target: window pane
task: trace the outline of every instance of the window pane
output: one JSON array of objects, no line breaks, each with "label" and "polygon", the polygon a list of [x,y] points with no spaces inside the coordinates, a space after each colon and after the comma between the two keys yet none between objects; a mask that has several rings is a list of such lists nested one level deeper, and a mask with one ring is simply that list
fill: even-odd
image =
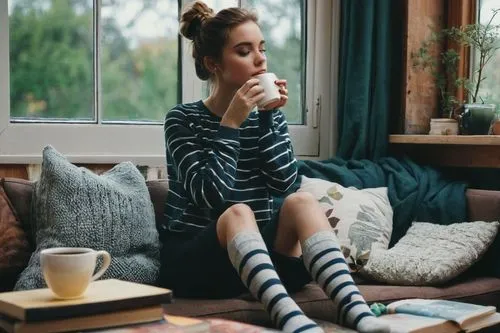
[{"label": "window pane", "polygon": [[10,96],[11,108],[10,112],[12,120],[31,119],[38,119],[42,120],[53,119],[63,120],[68,119],[93,120],[93,32],[92,25],[93,15],[92,0],[9,0],[10,58]]},{"label": "window pane", "polygon": [[[500,50],[497,50],[490,61],[485,67],[483,74],[485,79],[481,85],[478,97],[480,97],[487,103],[497,104],[497,112],[500,112],[500,71],[497,69],[500,68]],[[491,10],[500,8],[500,0],[480,0],[480,23],[487,24],[491,18],[493,13]],[[493,25],[500,25],[500,13],[497,14],[492,22]],[[478,66],[479,60],[476,56],[475,62],[475,66]],[[477,102],[482,102],[479,98]],[[500,33],[500,29],[496,31]]]},{"label": "window pane", "polygon": [[290,124],[304,124],[305,105],[304,97],[305,77],[305,19],[304,0],[249,0],[249,6],[255,9],[259,16],[259,22],[266,40],[266,45],[268,65],[268,72],[274,72],[279,77],[287,80],[289,95],[289,99],[286,106],[283,110]]},{"label": "window pane", "polygon": [[101,107],[104,120],[113,121],[162,121],[166,111],[178,103],[179,82],[178,75],[178,0],[102,0],[101,16],[100,66],[101,70]]}]

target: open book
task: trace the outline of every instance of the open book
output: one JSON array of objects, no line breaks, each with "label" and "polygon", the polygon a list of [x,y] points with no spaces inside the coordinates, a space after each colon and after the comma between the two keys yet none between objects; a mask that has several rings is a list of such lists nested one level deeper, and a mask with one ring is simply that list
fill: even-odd
[{"label": "open book", "polygon": [[454,301],[442,300],[411,299],[394,302],[388,305],[387,308],[389,314],[381,316],[381,320],[388,322],[391,328],[391,333],[414,333],[437,332],[449,333],[462,332],[471,332],[500,323],[500,313],[497,314],[495,306],[484,306]]}]

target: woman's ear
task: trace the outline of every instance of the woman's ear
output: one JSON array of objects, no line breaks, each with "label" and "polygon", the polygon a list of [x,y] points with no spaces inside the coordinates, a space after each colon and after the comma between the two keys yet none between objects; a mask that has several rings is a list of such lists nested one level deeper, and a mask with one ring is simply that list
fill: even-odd
[{"label": "woman's ear", "polygon": [[205,68],[212,74],[215,74],[218,69],[217,63],[216,63],[212,57],[205,56],[203,60]]}]

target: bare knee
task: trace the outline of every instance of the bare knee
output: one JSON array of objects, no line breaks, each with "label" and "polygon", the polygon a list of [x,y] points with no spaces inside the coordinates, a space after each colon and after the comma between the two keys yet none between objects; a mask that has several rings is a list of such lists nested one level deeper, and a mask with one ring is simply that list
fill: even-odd
[{"label": "bare knee", "polygon": [[331,228],[321,207],[315,197],[311,194],[307,192],[297,192],[290,195],[285,199],[280,212],[280,224],[283,223],[286,229],[294,231],[300,240],[320,230],[325,230]]},{"label": "bare knee", "polygon": [[231,206],[220,216],[217,222],[217,234],[221,246],[226,247],[227,243],[238,233],[244,231],[258,231],[258,228],[255,219],[254,213],[248,205],[239,203]]},{"label": "bare knee", "polygon": [[307,192],[295,192],[286,197],[283,204],[282,209],[284,208],[288,211],[296,211],[294,210],[302,211],[304,208],[304,206],[309,207],[315,207],[319,206],[317,201],[313,195]]}]

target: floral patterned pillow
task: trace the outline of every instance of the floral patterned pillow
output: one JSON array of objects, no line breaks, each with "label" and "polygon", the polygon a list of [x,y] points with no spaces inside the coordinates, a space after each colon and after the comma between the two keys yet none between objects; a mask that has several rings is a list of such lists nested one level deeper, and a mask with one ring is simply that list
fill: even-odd
[{"label": "floral patterned pillow", "polygon": [[368,262],[370,253],[376,249],[388,249],[392,232],[393,218],[393,211],[388,198],[387,187],[360,189],[352,187],[347,188],[337,183],[321,179],[303,176],[299,191],[311,193],[319,202],[338,238],[343,252],[351,271],[357,271]]}]

